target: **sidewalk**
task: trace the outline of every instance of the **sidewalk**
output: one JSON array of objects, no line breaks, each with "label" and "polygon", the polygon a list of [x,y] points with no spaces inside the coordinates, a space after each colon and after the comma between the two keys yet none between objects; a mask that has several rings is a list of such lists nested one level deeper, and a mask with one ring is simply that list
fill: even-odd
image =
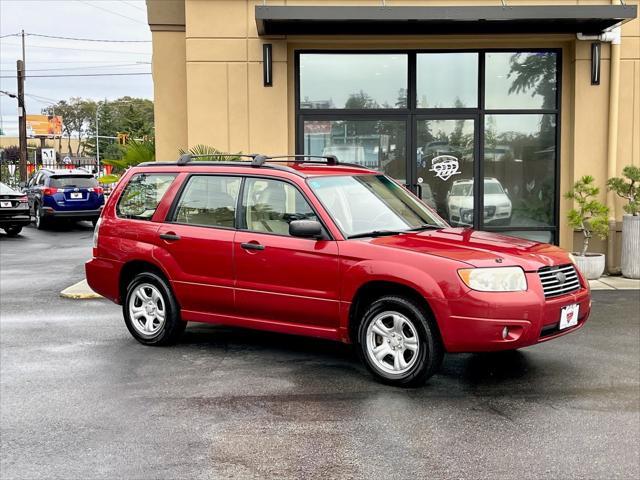
[{"label": "sidewalk", "polygon": [[606,275],[597,280],[589,280],[590,286],[592,290],[640,290],[640,280],[625,278],[621,276],[606,276]]},{"label": "sidewalk", "polygon": [[98,299],[103,297],[96,293],[89,287],[89,286],[85,278],[83,280],[63,290],[59,295],[64,298],[77,299]]}]

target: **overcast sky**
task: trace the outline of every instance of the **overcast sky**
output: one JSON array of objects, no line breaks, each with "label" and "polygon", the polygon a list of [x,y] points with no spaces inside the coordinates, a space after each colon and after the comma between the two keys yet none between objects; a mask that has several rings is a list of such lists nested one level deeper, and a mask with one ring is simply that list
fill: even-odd
[{"label": "overcast sky", "polygon": [[[95,99],[113,99],[126,95],[153,99],[152,75],[75,77],[50,77],[50,75],[151,72],[151,35],[146,20],[146,8],[144,0],[0,0],[0,38],[0,64],[0,90],[16,93],[16,60],[21,58],[21,38],[16,36],[7,36],[23,30],[27,33],[80,38],[144,41],[148,43],[109,43],[63,40],[31,36],[26,36],[26,60],[27,78],[25,86],[27,113],[39,113],[48,103],[76,96]],[[0,94],[0,112],[5,135],[17,136],[17,104],[15,99]],[[49,76],[36,78],[37,74]]]}]

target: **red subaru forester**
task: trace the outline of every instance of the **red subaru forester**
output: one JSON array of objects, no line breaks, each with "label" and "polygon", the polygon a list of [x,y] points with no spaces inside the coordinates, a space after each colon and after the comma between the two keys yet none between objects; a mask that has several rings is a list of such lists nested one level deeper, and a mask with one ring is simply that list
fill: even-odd
[{"label": "red subaru forester", "polygon": [[438,370],[445,352],[473,352],[515,349],[546,341],[579,329],[587,319],[591,309],[590,288],[575,266],[570,254],[555,246],[463,228],[453,228],[400,184],[378,172],[337,162],[336,157],[316,158],[248,156],[250,161],[193,161],[187,154],[177,162],[144,164],[128,170],[110,197],[95,230],[93,258],[85,264],[88,283],[96,292],[122,305],[126,327],[139,342],[148,345],[166,345],[176,341],[189,321],[217,323],[354,343],[365,365],[379,380],[396,385],[421,384]]}]

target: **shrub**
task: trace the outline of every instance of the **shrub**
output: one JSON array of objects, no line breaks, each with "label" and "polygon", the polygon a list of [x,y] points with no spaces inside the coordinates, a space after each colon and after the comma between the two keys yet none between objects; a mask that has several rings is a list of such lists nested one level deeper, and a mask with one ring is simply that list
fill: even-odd
[{"label": "shrub", "polygon": [[612,191],[621,198],[627,200],[627,204],[623,208],[625,212],[631,215],[640,215],[640,168],[632,165],[624,167],[622,173],[624,178],[618,177],[610,178],[607,183],[608,189]]},{"label": "shrub", "polygon": [[584,237],[582,250],[579,255],[584,256],[588,250],[589,242],[594,233],[598,236],[603,239],[607,237],[609,232],[608,219],[609,208],[594,198],[599,194],[599,188],[593,184],[594,178],[589,175],[585,175],[573,185],[573,190],[565,194],[565,198],[574,200],[578,207],[571,209],[568,213],[569,224],[575,229],[582,231]]}]

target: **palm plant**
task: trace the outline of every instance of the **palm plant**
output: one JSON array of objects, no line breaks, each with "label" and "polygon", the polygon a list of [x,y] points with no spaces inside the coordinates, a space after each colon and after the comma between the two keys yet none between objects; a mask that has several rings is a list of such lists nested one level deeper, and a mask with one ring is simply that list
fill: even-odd
[{"label": "palm plant", "polygon": [[218,150],[214,147],[202,144],[198,144],[186,150],[182,149],[178,150],[181,155],[188,154],[194,156],[196,160],[201,161],[240,161],[241,157],[237,154],[227,154]]},{"label": "palm plant", "polygon": [[145,140],[141,141],[132,141],[126,145],[122,158],[118,159],[113,159],[103,160],[104,164],[113,166],[113,174],[107,175],[100,177],[99,181],[104,184],[115,183],[126,170],[131,167],[142,163],[155,161],[155,142],[152,140]]}]

